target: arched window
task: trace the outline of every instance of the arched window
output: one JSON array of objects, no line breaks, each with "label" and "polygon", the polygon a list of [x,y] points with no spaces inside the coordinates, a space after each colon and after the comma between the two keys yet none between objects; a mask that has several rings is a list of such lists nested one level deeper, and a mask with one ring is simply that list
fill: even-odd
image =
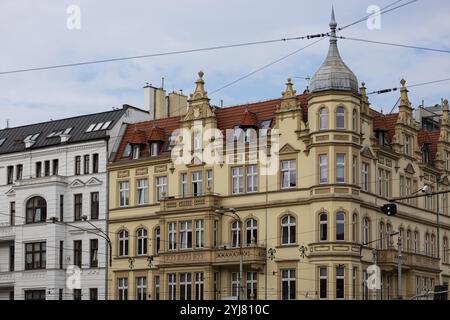
[{"label": "arched window", "polygon": [[430,236],[427,232],[425,235],[425,255],[430,255]]},{"label": "arched window", "polygon": [[121,256],[128,256],[128,246],[129,242],[128,231],[124,230],[123,230],[119,232],[119,237],[118,246],[119,250],[118,255]]},{"label": "arched window", "polygon": [[419,233],[420,232],[416,231],[414,233],[414,253],[418,253],[420,249],[419,248]]},{"label": "arched window", "polygon": [[354,109],[352,115],[352,127],[353,131],[357,132],[358,130],[358,116],[357,111],[358,110]]},{"label": "arched window", "polygon": [[148,242],[147,230],[142,228],[137,231],[137,255],[147,255],[147,240]]},{"label": "arched window", "polygon": [[358,216],[355,212],[352,217],[352,240],[353,242],[357,242],[358,241],[357,237],[358,239]]},{"label": "arched window", "polygon": [[240,232],[241,232],[240,228],[240,224],[238,220],[235,220],[231,225],[232,247],[236,247],[235,248],[240,246],[241,237]]},{"label": "arched window", "polygon": [[161,239],[159,238],[161,237],[160,232],[160,227],[156,227],[154,232],[155,234],[154,240],[155,242],[155,254],[158,254],[160,250]]},{"label": "arched window", "polygon": [[26,204],[26,223],[30,223],[45,222],[47,218],[47,207],[46,200],[41,197],[37,196],[28,200]]},{"label": "arched window", "polygon": [[342,212],[338,212],[336,215],[336,241],[344,241],[345,239],[345,214]]},{"label": "arched window", "polygon": [[406,249],[405,247],[406,252],[411,252],[411,231],[409,228],[406,232]]},{"label": "arched window", "polygon": [[392,241],[392,237],[391,232],[392,234],[392,228],[391,224],[388,223],[386,226],[386,236],[385,234],[386,240],[387,248],[391,248],[393,242]]},{"label": "arched window", "polygon": [[368,218],[366,216],[363,220],[363,233],[362,231],[363,237],[363,244],[368,244],[370,240],[370,222]]},{"label": "arched window", "polygon": [[319,216],[319,228],[320,232],[319,239],[321,241],[327,241],[328,239],[328,217],[327,213],[321,213]]},{"label": "arched window", "polygon": [[257,243],[257,235],[258,231],[257,226],[257,221],[254,219],[248,219],[246,223],[246,245],[249,246]]},{"label": "arched window", "polygon": [[431,248],[430,252],[430,255],[434,257],[435,256],[436,248],[436,238],[434,234],[432,234],[431,237],[431,241],[430,248],[431,246],[430,250]]},{"label": "arched window", "polygon": [[293,216],[289,215],[288,215],[281,219],[281,244],[285,245],[294,244],[295,244],[296,240],[296,220]]},{"label": "arched window", "polygon": [[329,126],[328,123],[328,110],[324,107],[322,107],[319,111],[319,129],[322,130],[327,130]]},{"label": "arched window", "polygon": [[345,111],[344,107],[338,107],[336,110],[336,129],[345,129]]}]

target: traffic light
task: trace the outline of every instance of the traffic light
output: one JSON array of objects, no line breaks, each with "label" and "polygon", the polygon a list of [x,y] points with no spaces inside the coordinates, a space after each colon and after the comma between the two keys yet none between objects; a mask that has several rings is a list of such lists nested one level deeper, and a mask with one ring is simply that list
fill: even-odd
[{"label": "traffic light", "polygon": [[380,208],[383,213],[389,216],[394,216],[397,212],[397,205],[393,203],[389,203],[391,204],[386,204],[384,205]]}]

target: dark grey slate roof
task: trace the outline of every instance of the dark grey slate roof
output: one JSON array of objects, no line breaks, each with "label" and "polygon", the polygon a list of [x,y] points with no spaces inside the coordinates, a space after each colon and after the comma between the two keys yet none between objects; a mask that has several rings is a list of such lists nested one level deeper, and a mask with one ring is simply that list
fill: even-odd
[{"label": "dark grey slate roof", "polygon": [[[52,146],[61,145],[61,139],[59,136],[53,137],[47,137],[53,132],[72,128],[69,134],[71,138],[65,143],[68,144],[106,139],[107,137],[107,130],[113,127],[130,106],[126,105],[120,109],[104,112],[79,116],[63,119],[4,129],[0,130],[0,154],[5,154]],[[85,132],[91,124],[109,122],[111,122],[107,129],[90,132]],[[35,142],[31,147],[26,149],[23,141],[28,135],[40,134]],[[7,139],[2,143],[3,138]]]}]

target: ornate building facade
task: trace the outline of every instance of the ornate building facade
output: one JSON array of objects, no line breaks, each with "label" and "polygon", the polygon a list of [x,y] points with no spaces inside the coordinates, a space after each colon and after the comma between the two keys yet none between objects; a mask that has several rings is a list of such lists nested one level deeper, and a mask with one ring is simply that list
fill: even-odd
[{"label": "ornate building facade", "polygon": [[[449,252],[450,222],[447,195],[419,197],[398,202],[398,213],[388,218],[379,208],[393,198],[412,194],[426,186],[431,191],[448,190],[450,166],[449,115],[448,101],[443,101],[439,129],[431,132],[417,127],[413,120],[413,109],[409,100],[406,82],[402,80],[398,113],[383,115],[370,107],[364,83],[359,87],[357,78],[341,59],[337,46],[336,21],[332,15],[329,52],[324,62],[311,80],[310,89],[298,95],[289,79],[280,98],[259,103],[223,108],[211,107],[201,72],[185,109],[178,116],[161,118],[128,126],[113,162],[109,164],[109,227],[113,248],[113,263],[108,276],[109,299],[230,299],[235,296],[244,299],[394,299],[400,294],[405,300],[420,295],[440,284],[448,284],[450,275]],[[268,166],[253,157],[256,140],[269,135],[270,162],[276,161],[278,169],[268,174]],[[381,289],[369,290],[367,268],[374,264],[381,268]],[[227,151],[227,161],[208,162],[198,155],[212,147],[214,157]],[[397,238],[402,242],[401,287],[398,291]],[[189,163],[177,161],[170,155],[188,145],[192,147],[182,154],[190,159]],[[185,128],[189,135],[175,134]],[[214,130],[214,134],[201,134],[208,129]],[[231,141],[231,149],[224,145]]]}]

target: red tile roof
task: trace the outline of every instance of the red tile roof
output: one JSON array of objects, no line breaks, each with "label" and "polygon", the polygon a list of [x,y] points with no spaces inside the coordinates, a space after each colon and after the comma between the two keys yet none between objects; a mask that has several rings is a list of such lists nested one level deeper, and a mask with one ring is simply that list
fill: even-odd
[{"label": "red tile roof", "polygon": [[147,140],[153,142],[161,142],[165,141],[165,134],[164,129],[160,128],[156,126],[155,122],[153,122],[154,124],[149,130],[147,137]]},{"label": "red tile roof", "polygon": [[420,148],[425,144],[429,144],[430,156],[430,164],[433,164],[436,156],[437,150],[437,143],[439,139],[440,133],[440,131],[432,131],[432,132],[424,130],[421,130],[418,134],[418,143]]},{"label": "red tile roof", "polygon": [[256,114],[248,110],[248,108],[247,107],[241,117],[240,121],[236,124],[239,125],[241,127],[252,127],[257,128],[258,126],[258,120]]},{"label": "red tile roof", "polygon": [[375,131],[379,130],[381,131],[385,131],[385,139],[387,143],[391,143],[393,137],[395,133],[395,125],[397,121],[398,117],[398,113],[384,115],[374,110],[371,110],[373,118],[373,127]]}]

